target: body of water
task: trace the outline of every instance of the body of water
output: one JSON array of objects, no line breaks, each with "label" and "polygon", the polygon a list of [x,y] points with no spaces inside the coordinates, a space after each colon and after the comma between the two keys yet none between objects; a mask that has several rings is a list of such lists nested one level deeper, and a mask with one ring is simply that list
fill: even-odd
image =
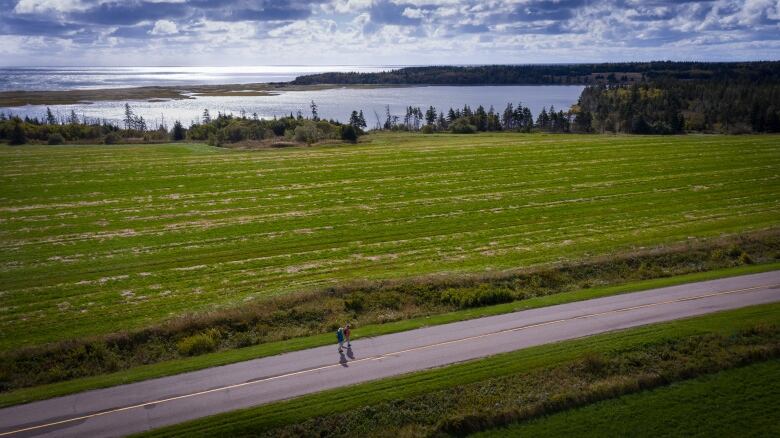
[{"label": "body of water", "polygon": [[[426,108],[431,105],[444,112],[451,107],[460,108],[467,104],[475,108],[482,104],[487,110],[491,105],[500,113],[509,102],[529,106],[535,115],[544,107],[554,106],[558,109],[566,109],[576,102],[582,90],[583,86],[426,86],[422,87],[360,89],[343,88],[315,91],[289,91],[270,96],[196,96],[192,99],[164,101],[128,101],[136,114],[142,116],[154,127],[163,119],[170,125],[175,119],[187,124],[200,119],[205,108],[214,116],[220,112],[239,116],[243,111],[248,117],[256,113],[261,119],[300,113],[310,116],[310,102],[315,101],[319,108],[319,117],[346,121],[353,110],[363,110],[369,127],[375,127],[378,119],[383,122],[388,106],[392,115],[402,116],[408,106]],[[151,86],[285,82],[301,75],[330,71],[342,71],[375,72],[395,69],[402,66],[355,66],[334,65],[324,66],[191,67],[24,67],[0,68],[0,91],[15,90],[54,90]],[[55,114],[64,117],[74,111],[81,117],[119,122],[124,118],[124,101],[98,101],[100,102],[49,106]],[[30,105],[22,107],[0,108],[2,113],[42,118],[46,111],[46,106]]]},{"label": "body of water", "polygon": [[[379,120],[384,121],[387,107],[393,115],[402,116],[408,106],[421,107],[424,111],[430,105],[445,113],[450,108],[462,108],[466,103],[474,109],[481,104],[487,109],[491,106],[501,113],[508,102],[521,103],[537,115],[543,107],[554,105],[556,109],[566,110],[576,102],[582,90],[583,86],[427,86],[423,87],[361,89],[340,88],[315,91],[290,91],[271,96],[203,96],[192,99],[157,102],[137,101],[128,101],[136,114],[145,118],[150,126],[155,126],[164,118],[169,126],[176,119],[188,126],[193,120],[200,120],[205,108],[215,117],[219,112],[239,116],[243,111],[248,117],[256,113],[261,118],[282,117],[299,111],[305,116],[311,115],[310,104],[312,100],[317,104],[319,117],[347,121],[352,110],[363,111],[369,128],[373,128]],[[81,118],[104,119],[119,123],[124,117],[124,101],[100,101],[90,104],[58,105],[49,106],[56,115],[65,116],[74,110]],[[0,109],[1,112],[40,118],[46,113],[46,106],[28,106]]]},{"label": "body of water", "polygon": [[235,67],[8,67],[0,68],[0,91],[25,90],[54,90],[116,88],[151,86],[264,83],[271,82],[288,82],[298,76],[326,72],[376,72],[396,69],[402,66],[365,66],[331,65],[329,66],[261,66]]}]

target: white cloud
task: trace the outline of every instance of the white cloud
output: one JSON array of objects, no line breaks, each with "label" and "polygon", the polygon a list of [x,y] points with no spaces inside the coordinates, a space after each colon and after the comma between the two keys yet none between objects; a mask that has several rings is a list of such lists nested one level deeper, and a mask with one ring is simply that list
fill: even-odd
[{"label": "white cloud", "polygon": [[[366,63],[373,64],[615,61],[657,59],[777,59],[780,54],[780,0],[717,0],[706,2],[619,0],[587,1],[566,10],[564,0],[334,0],[318,3],[304,19],[279,21],[212,21],[200,17],[219,17],[215,9],[205,9],[182,0],[142,0],[146,2],[184,3],[173,7],[156,5],[168,15],[147,14],[149,21],[126,23],[122,19],[88,22],[98,13],[74,14],[103,3],[138,6],[141,0],[18,0],[12,10],[0,18],[0,26],[19,37],[0,36],[0,41],[10,46],[0,47],[0,63],[41,63],[63,59],[65,63],[82,62],[153,63],[157,62],[208,63]],[[48,20],[52,24],[39,39],[23,36],[36,33],[24,27],[24,21],[3,20],[16,14],[36,15],[35,19]],[[222,7],[222,12],[252,4],[255,0],[237,0]],[[417,26],[388,24],[422,20],[424,24]],[[149,29],[146,44],[137,44],[145,31]],[[276,0],[264,0],[275,7]]]},{"label": "white cloud", "polygon": [[423,10],[420,9],[408,8],[409,7],[405,8],[402,14],[405,17],[414,19],[418,19],[423,18],[424,14]]},{"label": "white cloud", "polygon": [[354,13],[362,11],[369,8],[372,4],[374,0],[334,0],[332,3],[323,5],[323,9],[327,12],[350,13]]},{"label": "white cloud", "polygon": [[176,24],[172,21],[168,20],[159,20],[155,22],[153,29],[149,33],[153,35],[170,35],[178,33],[178,29]]},{"label": "white cloud", "polygon": [[83,10],[89,7],[80,0],[21,0],[15,5],[14,12],[18,14],[40,14],[54,12],[62,13]]}]

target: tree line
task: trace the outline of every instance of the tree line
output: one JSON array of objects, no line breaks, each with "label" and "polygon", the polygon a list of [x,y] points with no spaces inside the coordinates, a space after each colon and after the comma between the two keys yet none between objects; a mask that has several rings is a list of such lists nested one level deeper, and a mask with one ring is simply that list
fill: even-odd
[{"label": "tree line", "polygon": [[[309,144],[326,140],[340,140],[355,143],[369,126],[363,111],[352,111],[347,123],[320,119],[317,104],[312,101],[310,105],[311,113],[305,117],[301,112],[278,118],[262,119],[256,113],[249,115],[243,111],[237,116],[220,112],[213,116],[206,108],[199,120],[193,120],[187,128],[178,120],[169,128],[163,119],[151,123],[135,113],[130,104],[125,104],[124,117],[120,123],[78,116],[74,111],[68,117],[55,117],[49,108],[43,117],[21,118],[12,115],[0,114],[0,140],[6,140],[11,144],[22,144],[32,141],[39,143],[60,144],[71,142],[106,143],[179,141],[183,140],[204,141],[216,146],[245,141],[286,140]],[[425,109],[408,105],[403,116],[393,115],[388,105],[383,119],[376,113],[375,130],[421,131],[425,133],[448,132],[463,134],[479,132],[502,131],[531,132],[573,132],[572,112],[544,107],[536,119],[528,106],[509,103],[502,112],[480,105],[473,110],[468,104],[461,108],[449,108],[445,113],[430,105]]]},{"label": "tree line", "polygon": [[580,131],[608,132],[642,134],[677,134],[687,132],[706,132],[735,134],[754,133],[780,133],[780,81],[768,77],[760,79],[728,78],[701,80],[682,80],[668,77],[630,85],[602,85],[585,87],[577,104],[571,110],[581,122]]},{"label": "tree line", "polygon": [[775,61],[718,63],[710,62],[685,62],[656,61],[646,62],[532,65],[441,66],[408,67],[390,71],[369,73],[351,72],[332,72],[301,76],[292,81],[292,85],[336,84],[411,85],[499,85],[628,84],[663,78],[683,80],[720,80],[727,78],[753,81],[770,78],[776,82],[780,80],[780,62]]},{"label": "tree line", "polygon": [[473,109],[467,104],[462,108],[449,108],[446,112],[438,110],[432,105],[427,108],[411,106],[407,107],[403,116],[393,115],[386,105],[384,119],[376,115],[377,122],[373,129],[380,130],[390,130],[421,131],[425,133],[442,132],[449,132],[463,134],[479,132],[511,131],[518,132],[554,132],[559,133],[572,132],[572,113],[568,111],[555,110],[554,106],[544,107],[535,119],[529,108],[520,103],[516,104],[508,103],[503,111],[499,112],[492,105],[486,110],[484,106],[480,105]]},{"label": "tree line", "polygon": [[185,140],[204,141],[216,146],[244,141],[278,140],[300,142],[309,144],[325,140],[341,140],[355,143],[363,133],[366,123],[362,112],[354,111],[347,124],[334,120],[321,120],[316,103],[311,101],[311,116],[305,116],[300,112],[279,118],[267,119],[260,118],[256,113],[249,115],[243,110],[238,116],[219,112],[213,117],[208,109],[203,110],[201,120],[193,120],[187,128],[177,119],[169,129],[164,119],[151,123],[135,113],[129,104],[124,105],[124,116],[121,123],[79,116],[73,111],[67,116],[55,116],[48,107],[43,117],[20,117],[10,114],[0,113],[0,139],[14,145],[32,142],[55,145],[71,142],[114,144],[144,142],[148,143]]}]

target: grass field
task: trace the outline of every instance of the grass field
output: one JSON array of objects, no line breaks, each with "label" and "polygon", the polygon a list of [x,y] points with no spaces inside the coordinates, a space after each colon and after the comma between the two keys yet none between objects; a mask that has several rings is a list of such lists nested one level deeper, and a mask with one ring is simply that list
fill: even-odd
[{"label": "grass field", "polygon": [[358,280],[502,270],[687,239],[777,226],[780,215],[780,136],[706,136],[660,137],[560,136],[495,134],[471,136],[380,135],[363,145],[248,152],[229,151],[200,145],[59,147],[0,147],[0,351],[39,343],[144,326],[181,313],[234,306],[268,296]]},{"label": "grass field", "polygon": [[494,430],[476,435],[481,438],[502,436],[511,437],[523,436],[544,437],[577,436],[581,437],[626,436],[639,437],[720,436],[763,437],[780,435],[780,414],[777,409],[780,399],[780,361],[774,360],[707,376],[643,393],[633,394],[581,408],[556,414],[518,426]]}]

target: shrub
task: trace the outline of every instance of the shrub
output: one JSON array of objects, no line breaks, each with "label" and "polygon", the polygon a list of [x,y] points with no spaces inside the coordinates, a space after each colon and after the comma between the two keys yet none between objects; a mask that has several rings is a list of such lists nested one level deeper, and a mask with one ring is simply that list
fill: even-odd
[{"label": "shrub", "polygon": [[310,121],[306,121],[301,125],[295,128],[294,133],[294,139],[299,142],[304,142],[308,144],[312,144],[319,140],[319,133],[317,127],[315,123]]},{"label": "shrub", "polygon": [[426,125],[422,127],[422,133],[425,134],[430,134],[434,133],[434,129],[432,125]]},{"label": "shrub", "polygon": [[237,124],[232,124],[224,129],[224,136],[227,142],[232,143],[238,142],[249,138],[249,134],[245,128]]},{"label": "shrub", "polygon": [[217,347],[217,343],[218,331],[212,329],[205,332],[184,338],[177,343],[177,347],[180,354],[187,356],[191,356],[198,355],[214,351]]},{"label": "shrub", "polygon": [[754,262],[750,255],[746,252],[742,252],[739,257],[739,262],[742,264],[753,264]]},{"label": "shrub", "polygon": [[63,136],[62,135],[58,133],[54,133],[49,135],[47,142],[50,145],[59,145],[63,144],[65,140]]},{"label": "shrub", "polygon": [[253,345],[258,344],[260,341],[255,333],[251,332],[238,332],[233,336],[232,341],[235,347],[241,348]]},{"label": "shrub", "polygon": [[484,285],[474,289],[448,289],[441,292],[440,299],[442,303],[453,305],[459,308],[464,308],[477,307],[514,301],[512,293],[506,289],[492,288],[490,286]]},{"label": "shrub", "polygon": [[353,294],[344,299],[344,306],[345,310],[357,313],[363,311],[365,304],[365,300],[362,294]]},{"label": "shrub", "polygon": [[358,135],[356,129],[351,125],[344,125],[341,130],[341,139],[348,142],[353,143],[357,143]]},{"label": "shrub", "polygon": [[115,132],[111,132],[104,137],[104,144],[116,144],[120,142],[121,141],[121,137],[116,133]]},{"label": "shrub", "polygon": [[275,120],[271,125],[271,129],[274,135],[277,136],[283,136],[285,135],[285,131],[287,128],[287,126],[284,121],[280,120]]},{"label": "shrub", "polygon": [[223,134],[219,132],[215,134],[213,133],[209,134],[208,139],[208,145],[216,147],[221,147],[224,141]]},{"label": "shrub", "polygon": [[27,139],[26,134],[24,128],[20,119],[16,118],[13,121],[13,125],[11,129],[11,132],[9,140],[9,145],[21,145],[27,143]]},{"label": "shrub", "polygon": [[462,117],[455,120],[450,126],[451,132],[458,134],[471,134],[476,132],[476,127],[469,123],[468,119]]},{"label": "shrub", "polygon": [[726,253],[730,258],[735,259],[741,256],[743,252],[739,247],[735,245],[731,245],[728,249]]}]

